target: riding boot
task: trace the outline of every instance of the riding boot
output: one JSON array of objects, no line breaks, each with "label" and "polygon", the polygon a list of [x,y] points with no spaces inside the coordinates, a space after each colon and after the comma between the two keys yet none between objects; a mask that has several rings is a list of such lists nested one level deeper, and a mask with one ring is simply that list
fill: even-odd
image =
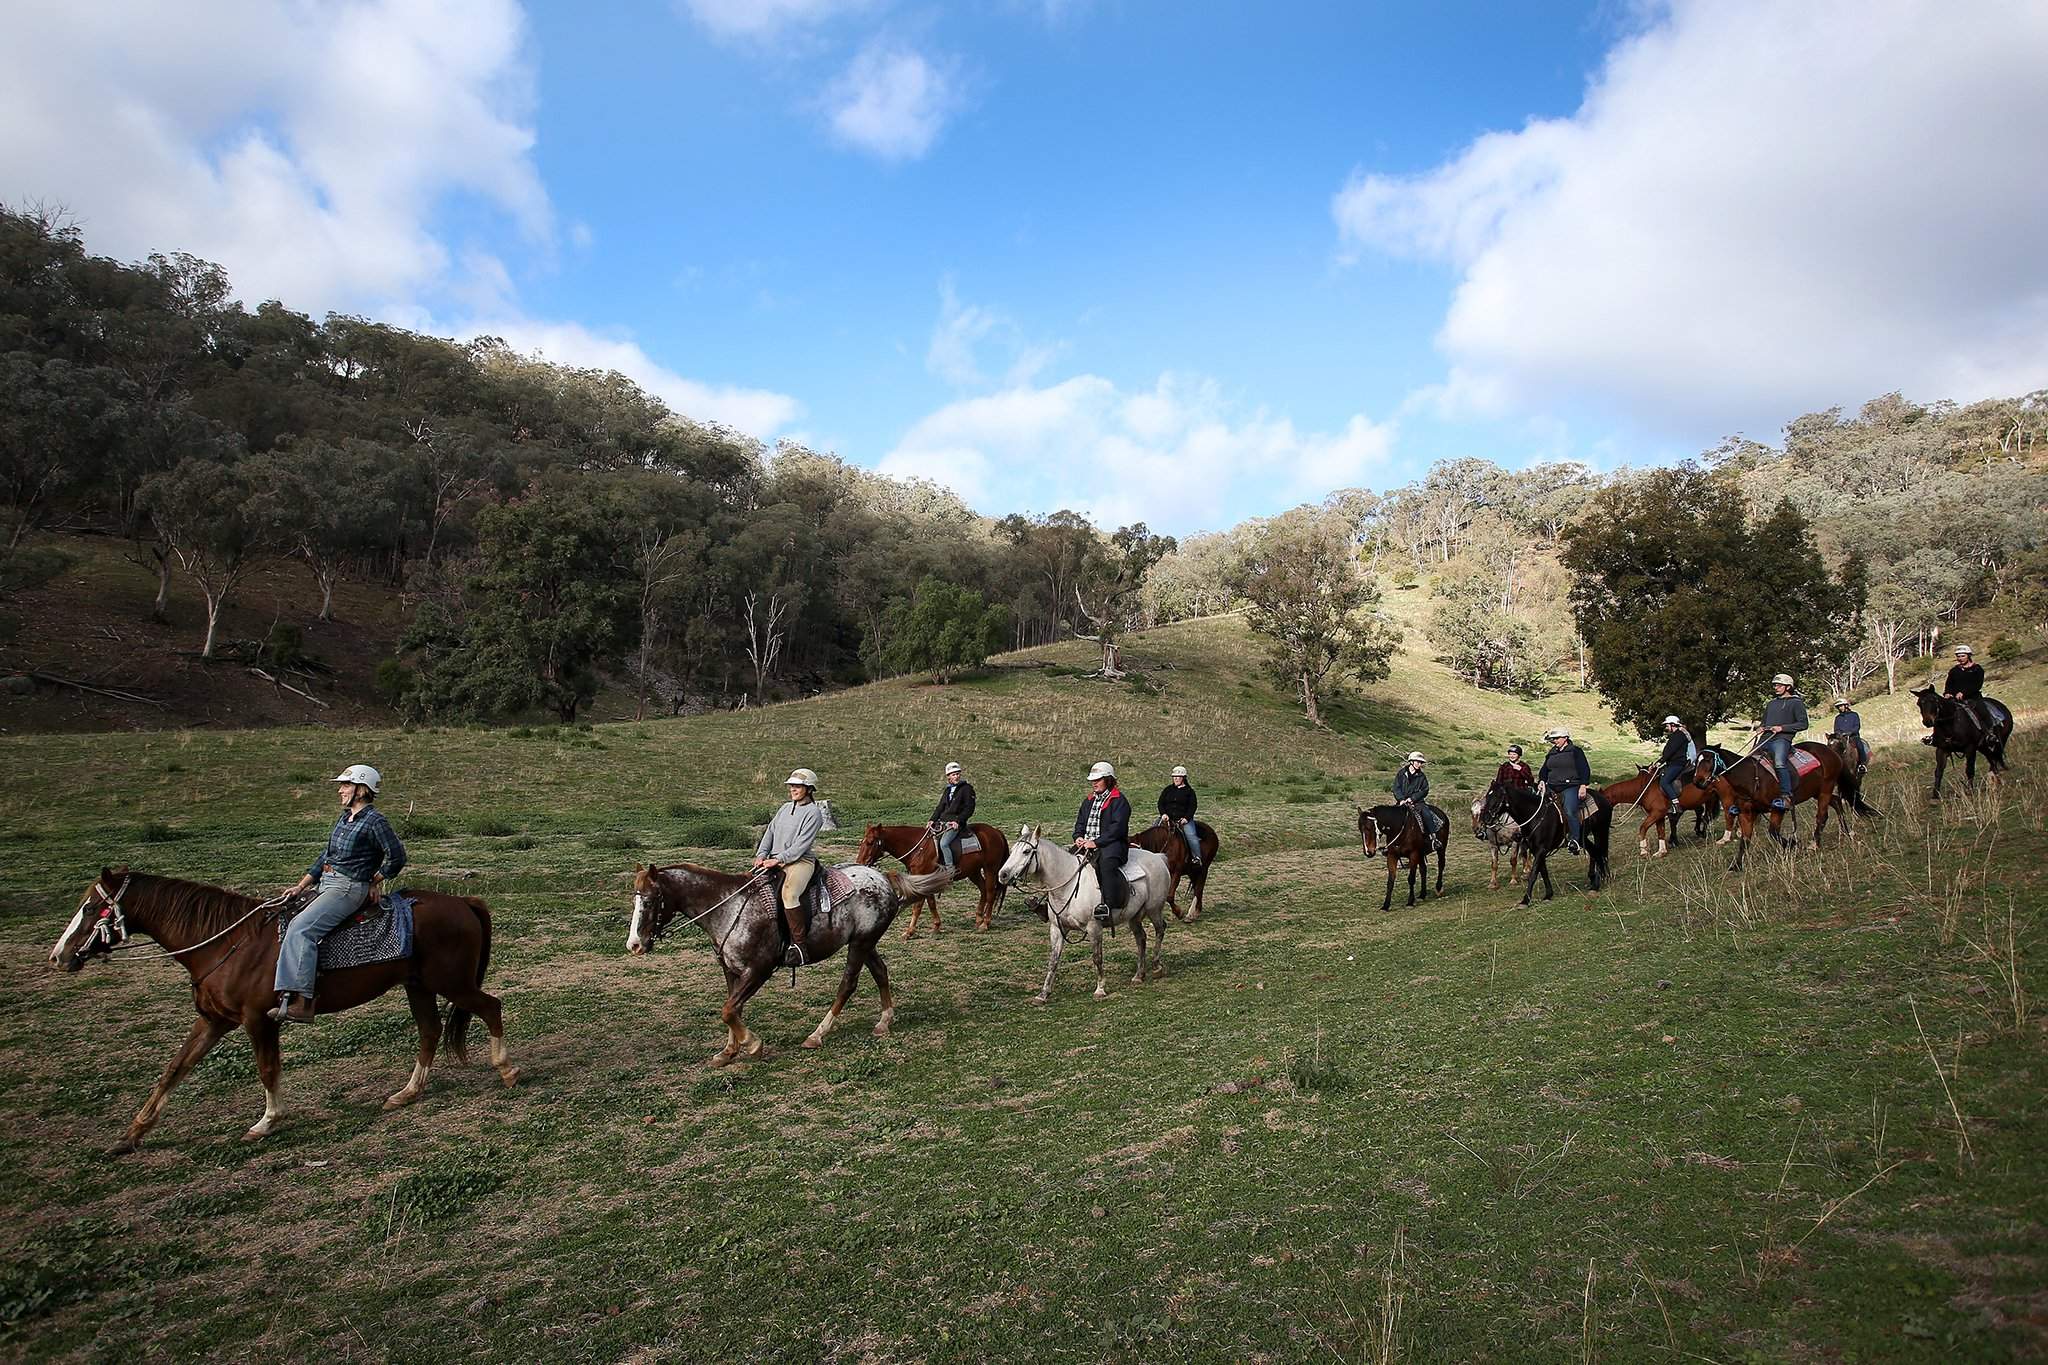
[{"label": "riding boot", "polygon": [[277,993],[277,1002],[270,1010],[266,1011],[266,1016],[275,1022],[282,1024],[287,1021],[289,1005],[293,998],[293,993],[281,991]]},{"label": "riding boot", "polygon": [[806,932],[801,908],[784,907],[783,913],[790,941],[784,955],[783,966],[793,968],[808,964]]},{"label": "riding boot", "polygon": [[315,997],[309,993],[280,992],[278,1003],[267,1015],[277,1023],[310,1023],[315,1017]]}]

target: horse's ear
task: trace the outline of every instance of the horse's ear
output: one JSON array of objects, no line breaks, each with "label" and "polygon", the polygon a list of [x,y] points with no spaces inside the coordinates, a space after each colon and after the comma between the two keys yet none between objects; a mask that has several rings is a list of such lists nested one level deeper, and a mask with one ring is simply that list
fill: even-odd
[{"label": "horse's ear", "polygon": [[113,871],[111,867],[103,864],[100,878],[103,882],[112,880],[113,876]]},{"label": "horse's ear", "polygon": [[633,867],[633,873],[636,877],[647,870],[644,865],[636,861]]}]

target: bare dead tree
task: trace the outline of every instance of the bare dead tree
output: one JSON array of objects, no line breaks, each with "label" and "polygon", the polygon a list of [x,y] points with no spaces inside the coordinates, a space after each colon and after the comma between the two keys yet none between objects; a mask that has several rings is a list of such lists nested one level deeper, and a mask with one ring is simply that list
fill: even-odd
[{"label": "bare dead tree", "polygon": [[787,632],[787,616],[791,603],[778,590],[768,593],[764,612],[759,591],[750,591],[744,600],[743,613],[747,636],[747,651],[756,676],[755,701],[765,703],[765,682],[774,672]]}]

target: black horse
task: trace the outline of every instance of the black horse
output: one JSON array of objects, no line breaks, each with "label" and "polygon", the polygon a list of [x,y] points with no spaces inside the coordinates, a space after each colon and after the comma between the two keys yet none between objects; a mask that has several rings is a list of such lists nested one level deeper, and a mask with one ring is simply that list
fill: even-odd
[{"label": "black horse", "polygon": [[1983,753],[1994,776],[2005,771],[2004,753],[2014,725],[2010,708],[1988,696],[1979,700],[1994,722],[1989,728],[1981,725],[1955,700],[1940,695],[1931,687],[1911,689],[1919,705],[1922,724],[1933,728],[1932,742],[1937,754],[1932,796],[1939,798],[1946,764],[1953,753],[1965,755],[1967,785],[1975,787],[1977,754]]},{"label": "black horse", "polygon": [[[1554,897],[1554,885],[1548,870],[1548,856],[1564,845],[1570,827],[1557,797],[1527,788],[1508,788],[1496,783],[1489,791],[1480,818],[1491,827],[1505,820],[1512,822],[1512,833],[1531,856],[1531,867],[1521,906],[1530,905],[1537,878],[1543,879],[1547,900]],[[1588,864],[1588,889],[1598,890],[1607,872],[1613,806],[1594,789],[1582,805],[1581,827]]]}]

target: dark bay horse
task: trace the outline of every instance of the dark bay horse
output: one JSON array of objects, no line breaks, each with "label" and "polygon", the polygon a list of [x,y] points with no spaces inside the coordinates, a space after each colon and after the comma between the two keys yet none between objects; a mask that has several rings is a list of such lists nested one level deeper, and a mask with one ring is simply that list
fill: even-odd
[{"label": "dark bay horse", "polygon": [[[972,833],[981,843],[980,850],[960,852],[955,879],[969,879],[980,890],[975,920],[977,931],[986,931],[1008,892],[995,875],[1009,855],[1007,836],[994,826],[976,823],[962,833]],[[885,853],[902,861],[907,871],[920,876],[940,868],[936,831],[930,825],[867,825],[855,861],[873,866]],[[920,914],[929,905],[935,935],[942,932],[936,893],[913,902],[911,921],[903,936],[906,940],[914,937]]]},{"label": "dark bay horse", "polygon": [[[1160,854],[1167,862],[1171,879],[1167,905],[1178,919],[1191,922],[1200,918],[1206,879],[1216,857],[1219,845],[1216,833],[1210,825],[1198,819],[1194,823],[1201,849],[1201,865],[1188,868],[1188,852],[1184,836],[1161,816],[1161,821],[1134,836],[1131,841],[1132,846]],[[1188,878],[1192,894],[1190,911],[1182,912],[1175,899],[1182,877]]]},{"label": "dark bay horse", "polygon": [[[1422,897],[1425,901],[1429,893],[1428,860],[1431,849],[1421,816],[1415,808],[1402,805],[1382,805],[1358,810],[1358,827],[1365,858],[1385,857],[1387,866],[1386,892],[1381,909],[1389,913],[1397,866],[1405,864],[1408,869],[1408,907],[1416,904],[1416,873],[1420,869]],[[1441,832],[1434,848],[1437,866],[1437,895],[1442,896],[1449,825],[1444,811],[1432,805],[1427,808],[1438,817]]]},{"label": "dark bay horse", "polygon": [[1518,820],[1533,814],[1538,797],[1534,786],[1505,786],[1497,780],[1471,804],[1473,834],[1490,850],[1492,862],[1490,889],[1497,890],[1500,885],[1500,859],[1504,852],[1509,858],[1509,882],[1519,879],[1521,863],[1528,851],[1518,836]]},{"label": "dark bay horse", "polygon": [[[244,1136],[251,1141],[269,1135],[281,1114],[279,1025],[266,1014],[276,1001],[274,980],[279,944],[273,905],[222,888],[129,870],[103,868],[49,954],[49,966],[73,972],[125,948],[136,934],[147,935],[191,973],[197,1019],[114,1152],[133,1152],[157,1122],[172,1090],[227,1032],[239,1026],[249,1034],[266,1098],[263,1116]],[[411,958],[318,973],[317,1005],[320,1015],[351,1009],[403,984],[419,1034],[418,1056],[409,1082],[384,1102],[388,1110],[409,1103],[424,1091],[442,1033],[437,996],[452,1001],[446,1033],[456,1059],[467,1061],[467,1029],[472,1014],[482,1017],[491,1037],[491,1061],[508,1087],[519,1077],[506,1058],[500,1000],[481,990],[491,952],[491,913],[480,898],[407,891],[414,902],[414,938]]]},{"label": "dark bay horse", "polygon": [[[1554,898],[1554,886],[1548,870],[1549,856],[1565,844],[1570,828],[1560,803],[1554,796],[1528,788],[1506,788],[1497,783],[1490,788],[1481,814],[1488,825],[1501,828],[1521,843],[1530,855],[1530,871],[1521,906],[1531,904],[1535,883],[1540,877],[1546,887],[1546,900]],[[1595,787],[1581,810],[1581,829],[1588,862],[1588,889],[1598,890],[1606,874],[1613,807]]]},{"label": "dark bay horse", "polygon": [[1963,754],[1966,766],[1966,784],[1975,787],[1977,754],[1986,756],[1992,776],[2000,775],[2007,766],[2003,758],[2014,724],[2011,710],[2002,703],[1986,696],[1980,700],[1996,721],[1989,729],[1978,726],[1955,700],[1940,695],[1933,687],[1911,689],[1919,707],[1922,724],[1931,728],[1936,757],[1932,796],[1939,798],[1946,765],[1952,755]]},{"label": "dark bay horse", "polygon": [[[1792,846],[1779,830],[1787,812],[1772,808],[1771,802],[1781,794],[1778,779],[1767,754],[1752,753],[1729,765],[1718,751],[1703,752],[1687,783],[1714,789],[1739,826],[1740,840],[1731,872],[1742,867],[1759,812],[1767,815],[1770,835],[1782,846]],[[1843,796],[1859,815],[1879,814],[1861,799],[1861,779],[1828,744],[1810,741],[1793,746],[1814,760],[1814,766],[1795,765],[1796,782],[1791,808],[1812,799],[1816,804],[1815,822],[1807,847],[1815,850],[1831,809],[1841,810]],[[1842,821],[1847,829],[1846,811]]]},{"label": "dark bay horse", "polygon": [[[726,1045],[709,1059],[709,1065],[721,1068],[739,1056],[760,1057],[764,1041],[749,1031],[742,1018],[745,1005],[783,962],[782,918],[777,899],[762,874],[732,874],[684,862],[670,867],[635,867],[633,908],[626,948],[635,955],[646,954],[677,919],[703,927],[712,941],[728,988],[721,1014],[728,1036]],[[865,969],[874,980],[883,1006],[874,1034],[886,1037],[893,1022],[894,1003],[887,966],[876,946],[903,903],[941,890],[952,878],[945,870],[918,877],[856,864],[835,870],[852,882],[850,893],[813,921],[807,934],[811,962],[820,962],[845,948],[848,956],[834,1003],[802,1045],[815,1049],[830,1035]]]}]

